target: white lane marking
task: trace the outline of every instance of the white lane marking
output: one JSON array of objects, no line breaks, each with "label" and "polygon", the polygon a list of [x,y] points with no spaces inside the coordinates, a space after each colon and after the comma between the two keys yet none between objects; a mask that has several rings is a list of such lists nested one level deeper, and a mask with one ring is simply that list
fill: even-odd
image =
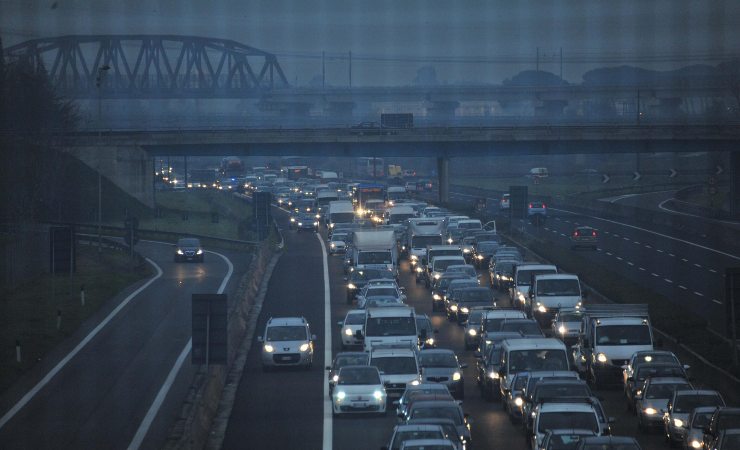
[{"label": "white lane marking", "polygon": [[607,251],[606,254],[610,256],[612,256],[612,253]]},{"label": "white lane marking", "polygon": [[599,251],[603,251],[603,249],[599,247],[598,246],[596,250]]},{"label": "white lane marking", "polygon": [[712,273],[717,273],[717,271],[713,269],[707,269]]},{"label": "white lane marking", "polygon": [[716,299],[712,299],[713,302],[721,305],[722,303],[722,302]]},{"label": "white lane marking", "polygon": [[686,289],[688,288],[682,285],[678,285],[678,287],[684,290],[688,290]]},{"label": "white lane marking", "polygon": [[629,241],[631,240],[627,237],[623,237],[623,240],[628,241]]},{"label": "white lane marking", "polygon": [[[142,444],[167,395],[192,348],[192,338],[190,338],[180,353],[144,417],[127,449],[130,450],[137,450]],[[206,253],[211,253],[217,255],[226,262],[228,269],[218,289],[217,294],[223,293],[233,273],[234,268],[232,262],[224,255],[215,251],[206,250]],[[166,245],[173,245],[168,243]]]},{"label": "white lane marking", "polygon": [[660,249],[655,250],[660,253],[664,253],[664,251]]},{"label": "white lane marking", "polygon": [[674,257],[676,257],[676,255],[672,253],[669,253],[669,256]]},{"label": "white lane marking", "polygon": [[684,258],[680,259],[684,262],[688,262],[688,259]]},{"label": "white lane marking", "polygon": [[610,232],[606,230],[604,230],[605,235],[606,234],[610,234]]},{"label": "white lane marking", "polygon": [[655,273],[651,273],[652,276],[655,277],[659,277],[659,275]]},{"label": "white lane marking", "polygon": [[[620,222],[589,215],[583,215],[584,217],[588,217],[597,220],[599,220],[615,224],[634,229],[655,235],[676,241],[705,250],[726,256],[733,259],[740,261],[740,257],[732,254],[715,249],[689,241],[681,239],[661,233],[650,230],[632,225],[627,224]],[[581,214],[566,210],[555,208],[550,208],[550,209],[575,215],[581,215]]]},{"label": "white lane marking", "polygon": [[[325,345],[325,352],[324,359],[325,365],[330,365],[332,360],[331,317],[331,301],[328,266],[328,258],[323,239],[319,233],[315,234],[320,242],[322,251],[324,287],[325,333],[324,337]],[[331,450],[333,445],[333,428],[332,405],[329,395],[329,390],[328,383],[324,381],[323,426],[323,450]]]},{"label": "white lane marking", "polygon": [[613,236],[617,238],[621,236],[620,235],[615,233],[613,233]]},{"label": "white lane marking", "polygon": [[639,270],[642,271],[646,271],[646,269],[642,267],[639,267]]},{"label": "white lane marking", "polygon": [[153,266],[157,270],[157,274],[144,284],[128,296],[95,327],[81,342],[56,365],[30,390],[8,411],[0,419],[0,430],[5,425],[24,407],[37,395],[39,391],[51,381],[69,362],[135,297],[151,285],[156,280],[162,276],[163,271],[155,262],[146,257],[147,262]]},{"label": "white lane marking", "polygon": [[668,201],[675,200],[674,198],[670,198],[661,202],[657,205],[659,209],[670,213],[675,214],[693,217],[699,218],[706,221],[726,224],[737,225],[737,222],[707,218],[705,217],[688,213],[677,211],[664,206]]},{"label": "white lane marking", "polygon": [[700,293],[701,292],[694,291],[694,294],[698,296],[704,297],[704,294]]},{"label": "white lane marking", "polygon": [[652,249],[652,246],[645,244],[647,245],[644,245],[645,248]]},{"label": "white lane marking", "polygon": [[549,231],[550,229],[551,228],[545,227],[544,226],[544,230]]},{"label": "white lane marking", "polygon": [[635,264],[629,261],[627,261],[627,264],[631,266],[635,266],[633,265]]},{"label": "white lane marking", "polygon": [[666,283],[671,283],[672,285],[673,281],[672,280],[665,278],[664,277],[664,281],[668,282]]},{"label": "white lane marking", "polygon": [[637,245],[641,245],[641,244],[640,242],[635,240],[635,241],[632,242]]},{"label": "white lane marking", "polygon": [[702,266],[700,264],[696,263],[693,264],[693,265],[698,268],[702,268]]},{"label": "white lane marking", "polygon": [[616,259],[620,261],[624,260],[623,259],[622,257],[617,256]]},{"label": "white lane marking", "polygon": [[567,236],[565,234],[561,233],[559,234],[563,237]]}]

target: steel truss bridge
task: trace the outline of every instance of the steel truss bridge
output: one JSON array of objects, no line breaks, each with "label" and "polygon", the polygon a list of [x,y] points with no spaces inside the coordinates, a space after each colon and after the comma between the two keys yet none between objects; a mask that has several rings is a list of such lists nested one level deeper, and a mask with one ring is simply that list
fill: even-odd
[{"label": "steel truss bridge", "polygon": [[171,35],[69,35],[58,37],[30,40],[4,49],[5,59],[26,62],[37,68],[42,68],[48,72],[52,83],[59,94],[69,98],[88,99],[107,98],[145,99],[160,98],[255,98],[275,88],[287,87],[288,83],[275,55],[228,39]]}]

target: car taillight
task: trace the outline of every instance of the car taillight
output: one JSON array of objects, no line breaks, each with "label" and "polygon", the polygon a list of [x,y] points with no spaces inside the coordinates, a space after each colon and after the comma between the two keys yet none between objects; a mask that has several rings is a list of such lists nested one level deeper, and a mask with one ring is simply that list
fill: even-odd
[{"label": "car taillight", "polygon": [[546,206],[543,202],[542,207],[543,209],[547,207]]},{"label": "car taillight", "polygon": [[593,237],[597,236],[597,232],[595,231],[593,231],[592,234],[592,236],[595,236]]},{"label": "car taillight", "polygon": [[579,232],[577,231],[576,231],[572,234],[576,237],[579,236]]},{"label": "car taillight", "polygon": [[533,208],[533,204],[530,203],[529,206],[529,208]]}]

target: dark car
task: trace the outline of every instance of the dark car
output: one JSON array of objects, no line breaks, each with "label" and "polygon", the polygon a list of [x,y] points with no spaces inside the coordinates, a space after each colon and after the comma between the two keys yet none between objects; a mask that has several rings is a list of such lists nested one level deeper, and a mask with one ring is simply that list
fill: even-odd
[{"label": "dark car", "polygon": [[470,287],[456,290],[454,298],[449,301],[448,312],[448,317],[456,319],[458,324],[462,324],[467,321],[471,309],[474,307],[484,306],[489,307],[495,306],[495,299],[488,287]]},{"label": "dark car", "polygon": [[599,235],[596,229],[586,226],[577,226],[574,230],[570,237],[571,245],[572,250],[580,247],[583,248],[589,248],[596,250],[598,245]]},{"label": "dark car", "polygon": [[176,262],[190,261],[199,262],[204,262],[204,251],[198,238],[182,238],[178,240],[175,251],[174,260]]},{"label": "dark car", "polygon": [[721,437],[721,431],[740,428],[740,407],[718,407],[714,413],[704,434],[704,448],[713,448],[709,446]]},{"label": "dark car", "polygon": [[580,440],[577,450],[642,450],[639,444],[633,437],[619,436],[601,436],[597,437],[586,437]]},{"label": "dark car", "polygon": [[369,280],[374,280],[383,279],[394,280],[395,277],[392,271],[387,269],[373,268],[360,268],[362,269],[352,271],[347,279],[347,303],[351,304],[353,300],[357,295],[367,284]]},{"label": "dark car", "polygon": [[298,232],[305,231],[311,231],[316,232],[318,231],[319,219],[315,217],[315,214],[309,213],[305,213],[298,216],[296,220],[295,227]]}]

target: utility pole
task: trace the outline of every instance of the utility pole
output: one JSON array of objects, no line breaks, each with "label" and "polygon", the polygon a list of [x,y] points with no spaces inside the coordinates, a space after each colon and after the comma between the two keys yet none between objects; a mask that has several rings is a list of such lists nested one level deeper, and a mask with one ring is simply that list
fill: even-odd
[{"label": "utility pole", "polygon": [[326,52],[322,51],[322,89],[325,89],[325,53]]},{"label": "utility pole", "polygon": [[640,90],[638,87],[637,92],[636,108],[637,118],[637,125],[641,124],[640,123],[641,118],[640,103]]},{"label": "utility pole", "polygon": [[562,82],[563,80],[563,51],[561,46],[560,48],[560,76]]},{"label": "utility pole", "polygon": [[[111,67],[107,65],[104,65],[98,68],[98,74],[96,80],[96,85],[98,92],[98,145],[102,145],[102,82],[104,76]],[[98,152],[98,220],[98,256],[102,256],[102,175],[100,161],[100,149]]]},{"label": "utility pole", "polygon": [[539,72],[539,47],[537,47],[536,50],[536,72]]},{"label": "utility pole", "polygon": [[352,53],[353,52],[349,51],[349,63],[348,67],[349,73],[349,87],[352,88]]}]

